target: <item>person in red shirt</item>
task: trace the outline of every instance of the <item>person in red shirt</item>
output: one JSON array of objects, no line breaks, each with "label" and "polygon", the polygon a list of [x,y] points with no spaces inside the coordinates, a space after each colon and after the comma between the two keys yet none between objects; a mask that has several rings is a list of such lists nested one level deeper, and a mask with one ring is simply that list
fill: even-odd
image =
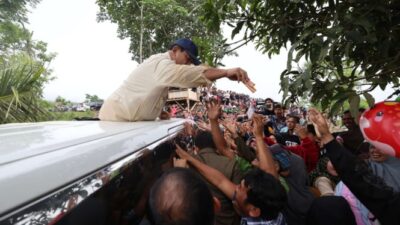
[{"label": "person in red shirt", "polygon": [[316,134],[313,125],[309,125],[308,124],[307,129],[301,125],[297,124],[294,130],[295,134],[300,137],[301,143],[301,144],[297,146],[284,146],[284,148],[298,155],[304,159],[308,173],[315,169],[319,158],[320,152],[319,146],[318,145],[316,141]]}]

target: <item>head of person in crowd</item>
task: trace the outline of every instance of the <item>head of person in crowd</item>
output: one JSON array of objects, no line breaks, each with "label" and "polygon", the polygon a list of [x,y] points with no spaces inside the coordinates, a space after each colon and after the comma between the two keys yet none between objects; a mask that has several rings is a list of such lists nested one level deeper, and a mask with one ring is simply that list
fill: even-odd
[{"label": "head of person in crowd", "polygon": [[274,112],[276,117],[280,117],[278,118],[284,117],[284,111],[282,107],[282,105],[278,104],[277,103],[274,107]]},{"label": "head of person in crowd", "polygon": [[307,135],[310,140],[318,143],[320,142],[320,140],[317,135],[316,132],[315,128],[313,124],[308,124],[306,127],[307,131]]},{"label": "head of person in crowd", "polygon": [[[281,176],[286,177],[290,175],[290,163],[289,154],[285,149],[284,150],[280,144],[274,144],[270,146],[269,147],[269,151],[271,151],[275,164],[276,171],[281,175]],[[259,167],[259,163],[258,159],[254,159],[251,164],[256,167]]]},{"label": "head of person in crowd", "polygon": [[289,108],[288,108],[285,106],[281,107],[283,108],[283,113],[284,115],[288,115],[290,113]]},{"label": "head of person in crowd", "polygon": [[[273,159],[274,157],[275,168],[279,175],[286,177],[289,176],[290,172],[290,163],[289,154],[285,149],[284,150],[280,144],[274,144],[269,147],[269,151],[271,151]],[[251,163],[254,167],[259,167],[259,163],[258,159],[254,159]],[[255,141],[255,138],[253,142],[253,140],[250,142],[253,146],[250,146],[252,151],[255,153],[256,143],[253,144]]]},{"label": "head of person in crowd", "polygon": [[288,130],[289,133],[293,133],[294,129],[298,123],[299,123],[300,119],[299,117],[291,114],[290,114],[288,115],[287,115],[286,119],[286,123]]},{"label": "head of person in crowd", "polygon": [[367,162],[369,167],[373,173],[383,179],[384,182],[396,192],[400,192],[400,159],[389,155],[375,146],[370,143],[369,150],[369,158]]},{"label": "head of person in crowd", "polygon": [[184,109],[186,110],[183,110],[183,114],[184,118],[188,118],[190,114],[188,111],[189,110]]},{"label": "head of person in crowd", "polygon": [[370,147],[371,145],[367,142],[363,142],[358,148],[356,152],[356,154],[358,158],[366,160],[370,158]]},{"label": "head of person in crowd", "polygon": [[166,111],[162,111],[159,117],[161,121],[162,120],[169,120],[171,118],[171,114],[170,113]]},{"label": "head of person in crowd", "polygon": [[369,150],[370,158],[372,161],[379,162],[383,162],[387,160],[389,156],[385,154],[384,154],[377,148],[373,145],[370,145]]},{"label": "head of person in crowd", "polygon": [[191,64],[198,65],[202,62],[198,59],[198,51],[197,47],[192,41],[188,39],[183,38],[175,41],[170,47],[170,49],[172,60],[174,60],[176,64],[185,65],[189,65]]},{"label": "head of person in crowd", "polygon": [[203,114],[204,116],[203,112],[199,111],[196,113],[195,119],[198,120],[203,120]]},{"label": "head of person in crowd", "polygon": [[210,132],[206,131],[201,131],[199,132],[198,132],[194,139],[194,143],[196,151],[197,150],[199,150],[207,148],[211,148],[216,149],[216,146],[213,140],[212,135]]},{"label": "head of person in crowd", "polygon": [[278,171],[281,176],[288,176],[290,173],[290,163],[289,154],[285,149],[284,150],[280,144],[275,144],[270,146],[269,145],[269,150],[270,150],[274,159],[277,163],[279,167],[278,166]]},{"label": "head of person in crowd", "polygon": [[348,130],[352,130],[356,128],[357,126],[356,122],[355,121],[355,120],[351,114],[349,110],[347,110],[343,113],[342,118],[343,123]]},{"label": "head of person in crowd", "polygon": [[271,175],[259,169],[254,169],[247,173],[241,183],[237,187],[233,199],[233,204],[237,212],[241,215],[247,217],[260,217],[267,220],[275,220],[283,209],[285,207],[287,199],[286,192],[283,187],[277,179]]},{"label": "head of person in crowd", "polygon": [[319,225],[356,225],[356,221],[353,213],[347,201],[343,197],[339,196],[323,196],[314,200],[309,210],[306,221],[306,224]]},{"label": "head of person in crowd", "polygon": [[154,225],[213,225],[215,213],[214,212],[214,200],[211,193],[206,184],[198,175],[188,169],[178,168],[174,168],[164,173],[155,183],[151,189],[149,198],[150,218]]},{"label": "head of person in crowd", "polygon": [[274,101],[270,98],[266,98],[265,101],[265,106],[267,110],[272,111],[273,111],[274,107]]}]

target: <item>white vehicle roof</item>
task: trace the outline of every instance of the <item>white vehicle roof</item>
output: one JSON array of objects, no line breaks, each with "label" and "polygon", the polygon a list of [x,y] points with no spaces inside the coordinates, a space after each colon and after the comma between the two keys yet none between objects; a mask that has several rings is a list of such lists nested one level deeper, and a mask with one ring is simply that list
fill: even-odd
[{"label": "white vehicle roof", "polygon": [[145,147],[182,129],[184,120],[174,119],[170,120],[145,122],[118,122],[96,121],[59,121],[35,123],[8,124],[0,126],[0,215],[5,212],[19,205],[45,194],[119,159]]}]

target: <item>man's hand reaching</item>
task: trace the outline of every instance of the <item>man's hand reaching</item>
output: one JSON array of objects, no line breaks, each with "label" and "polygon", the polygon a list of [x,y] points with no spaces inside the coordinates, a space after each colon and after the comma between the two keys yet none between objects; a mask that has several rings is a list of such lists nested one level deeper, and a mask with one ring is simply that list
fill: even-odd
[{"label": "man's hand reaching", "polygon": [[254,93],[256,90],[254,86],[256,85],[249,79],[249,78],[246,71],[240,68],[233,68],[231,69],[227,69],[227,78],[231,80],[234,80],[239,82],[243,82],[248,89],[252,92]]},{"label": "man's hand reaching", "polygon": [[240,68],[231,68],[233,69],[228,69],[226,70],[227,74],[227,78],[231,80],[233,80],[245,83],[249,82],[250,80],[248,76],[246,71]]},{"label": "man's hand reaching", "polygon": [[308,112],[310,120],[311,120],[315,127],[316,130],[316,132],[317,130],[321,137],[321,141],[325,144],[329,142],[334,139],[334,138],[329,131],[329,129],[326,120],[320,112],[313,108],[311,108]]}]

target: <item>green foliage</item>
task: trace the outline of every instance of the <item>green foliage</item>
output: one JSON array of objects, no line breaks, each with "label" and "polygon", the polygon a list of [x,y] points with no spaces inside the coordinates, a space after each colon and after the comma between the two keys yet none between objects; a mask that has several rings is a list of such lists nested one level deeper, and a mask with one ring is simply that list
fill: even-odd
[{"label": "green foliage", "polygon": [[95,95],[85,94],[85,101],[86,103],[93,102],[103,102],[104,100],[99,98],[97,95]]},{"label": "green foliage", "polygon": [[4,0],[0,1],[0,22],[5,21],[15,21],[21,23],[26,23],[28,22],[27,15],[28,12],[27,5],[31,6],[29,7],[34,7],[41,1],[39,0]]},{"label": "green foliage", "polygon": [[206,11],[201,6],[205,0],[195,0],[191,1],[181,0],[123,0],[119,1],[109,0],[96,0],[101,10],[98,14],[98,21],[102,21],[109,20],[114,23],[118,23],[118,35],[120,39],[129,38],[131,42],[129,51],[133,54],[133,60],[140,62],[151,55],[157,53],[166,51],[175,40],[182,37],[194,39],[199,46],[201,60],[213,66],[217,65],[228,51],[230,46],[225,45],[226,39],[224,39],[220,32],[214,32],[206,30],[206,24],[198,17]]},{"label": "green foliage", "polygon": [[49,63],[56,55],[52,53],[47,53],[47,44],[41,41],[32,40],[32,32],[25,28],[25,24],[28,23],[27,15],[28,11],[27,6],[33,7],[41,1],[39,0],[16,0],[10,1],[6,0],[0,2],[0,61],[7,61],[9,58],[22,52],[29,55],[30,57],[43,63]]},{"label": "green foliage", "polygon": [[25,25],[28,21],[27,17],[28,7],[35,7],[41,0],[6,0],[0,2],[0,123],[35,121],[47,120],[51,117],[42,100],[41,101],[43,85],[51,80],[51,70],[46,68],[55,56],[53,53],[47,53],[47,44],[41,41],[32,40],[32,32],[25,28]]},{"label": "green foliage", "polygon": [[44,75],[45,68],[41,64],[31,60],[32,59],[25,55],[18,56],[6,63],[0,64],[0,123],[34,121],[38,121],[48,116],[47,111],[42,108],[39,101],[41,97],[43,84],[49,80]]},{"label": "green foliage", "polygon": [[[210,29],[219,30],[221,24],[225,23],[233,27],[232,37],[242,32],[243,39],[254,41],[258,49],[270,56],[279,53],[281,48],[291,46],[289,50],[287,68],[281,73],[281,83],[284,99],[288,101],[294,101],[305,94],[310,95],[312,103],[320,103],[323,109],[327,109],[332,103],[337,105],[330,109],[334,111],[348,99],[355,106],[360,95],[364,95],[370,104],[374,103],[372,96],[365,94],[378,87],[385,89],[389,84],[396,88],[400,88],[399,78],[400,64],[400,17],[399,2],[380,0],[373,1],[353,0],[349,1],[315,0],[304,1],[292,0],[272,0],[268,1],[254,0],[235,0],[229,1],[215,0],[208,0],[204,7],[208,10],[204,16]],[[304,69],[294,69],[291,64],[299,62],[303,58],[310,64]]]}]

